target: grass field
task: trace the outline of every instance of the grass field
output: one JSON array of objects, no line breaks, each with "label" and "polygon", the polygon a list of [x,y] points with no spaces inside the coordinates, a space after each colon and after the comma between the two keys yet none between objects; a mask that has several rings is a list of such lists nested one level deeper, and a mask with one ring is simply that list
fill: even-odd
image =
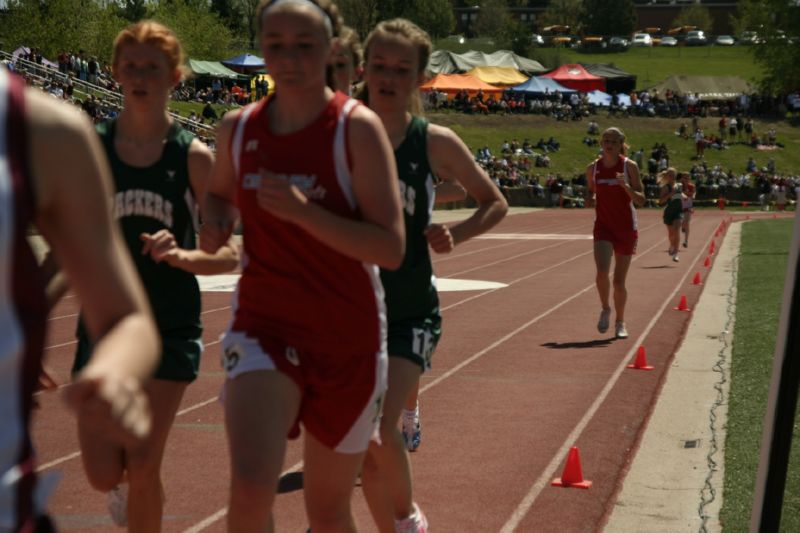
[{"label": "grass field", "polygon": [[[529,57],[538,61],[550,69],[565,63],[613,63],[618,67],[637,76],[637,89],[647,88],[657,84],[673,75],[736,75],[750,81],[758,80],[763,74],[761,67],[754,62],[749,47],[743,46],[722,47],[718,46],[680,47],[639,47],[620,52],[598,53],[589,53],[571,49],[559,48],[532,48]],[[436,47],[460,53],[470,50],[493,52],[498,47],[488,39],[473,39],[461,44],[452,39],[444,39],[436,42]]]},{"label": "grass field", "polygon": [[[449,112],[437,112],[427,115],[432,122],[451,127],[465,142],[473,154],[482,146],[488,145],[493,154],[499,155],[503,140],[517,138],[521,144],[526,137],[535,144],[540,137],[547,139],[553,135],[561,144],[561,151],[549,154],[552,167],[534,169],[535,173],[543,175],[553,173],[569,178],[585,171],[586,165],[598,154],[598,148],[587,146],[581,142],[586,135],[588,120],[565,122],[537,115],[498,115],[486,116]],[[744,145],[735,145],[725,150],[706,149],[705,159],[710,167],[718,164],[737,173],[745,172],[747,159],[752,156],[759,167],[765,166],[770,158],[774,158],[778,173],[791,174],[800,172],[800,128],[785,121],[764,121],[758,118],[754,123],[756,133],[761,134],[771,127],[776,129],[778,141],[784,144],[786,148],[765,152],[756,150]],[[622,128],[633,151],[644,148],[645,163],[653,144],[665,143],[669,150],[671,166],[687,171],[694,162],[695,150],[693,141],[678,138],[674,133],[685,119],[640,118],[608,118],[604,113],[594,117],[602,129],[613,125]],[[203,106],[197,103],[172,101],[169,107],[186,117],[193,110],[199,114]],[[718,117],[699,120],[705,131],[716,132]],[[220,116],[224,110],[224,106],[214,106]]]},{"label": "grass field", "polygon": [[[723,505],[721,517],[725,532],[747,532],[749,526],[764,416],[770,382],[774,349],[793,221],[789,220],[767,220],[744,223],[738,274],[736,320],[733,341],[730,396],[725,451],[725,472]],[[800,532],[800,412],[794,428],[793,443],[783,507],[781,531]]]},{"label": "grass field", "polygon": [[[561,143],[561,151],[550,154],[551,168],[534,170],[543,174],[559,173],[566,178],[584,172],[587,164],[597,155],[598,148],[584,145],[581,141],[586,135],[587,121],[559,122],[552,118],[535,115],[480,116],[455,113],[432,113],[427,117],[433,122],[449,126],[462,137],[473,153],[480,147],[488,145],[493,154],[498,155],[504,139],[518,139],[520,143],[527,137],[535,144],[541,136],[546,140],[552,135]],[[601,130],[612,125],[621,127],[627,134],[627,141],[634,151],[644,147],[646,163],[650,149],[656,143],[665,143],[670,152],[670,164],[681,170],[687,170],[694,163],[695,149],[693,141],[681,139],[674,134],[683,119],[639,118],[625,118],[611,119],[602,114],[595,117]],[[725,170],[732,169],[737,173],[745,172],[747,159],[752,156],[760,167],[765,166],[769,158],[775,158],[777,172],[786,173],[797,173],[800,169],[800,128],[791,126],[787,121],[764,122],[757,119],[754,123],[757,134],[773,126],[778,133],[778,141],[785,144],[786,148],[767,152],[757,151],[745,145],[735,145],[725,150],[706,150],[705,159],[710,166],[720,164]],[[699,121],[704,130],[716,132],[718,118],[710,118]]]}]

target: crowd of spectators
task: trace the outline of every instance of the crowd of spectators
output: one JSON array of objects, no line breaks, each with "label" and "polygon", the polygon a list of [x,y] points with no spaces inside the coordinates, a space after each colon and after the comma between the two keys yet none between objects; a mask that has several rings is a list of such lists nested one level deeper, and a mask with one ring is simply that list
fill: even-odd
[{"label": "crowd of spectators", "polygon": [[528,98],[522,93],[517,93],[506,91],[499,94],[491,93],[487,95],[481,89],[472,96],[465,90],[458,91],[451,100],[444,92],[434,90],[425,93],[423,101],[425,108],[429,110],[440,109],[450,109],[471,114],[536,114],[554,117],[558,120],[579,120],[597,112],[596,107],[588,102],[588,98],[585,94],[575,93],[565,95],[559,91],[543,93],[540,98]]},{"label": "crowd of spectators", "polygon": [[[526,93],[507,90],[501,93],[485,95],[481,89],[472,95],[465,90],[458,91],[451,99],[445,92],[434,90],[425,93],[423,99],[426,109],[446,109],[473,114],[540,114],[562,120],[578,120],[605,112],[610,116],[643,116],[668,118],[693,117],[738,117],[737,122],[743,117],[778,116],[787,111],[785,98],[757,93],[739,95],[734,99],[716,100],[702,100],[697,92],[679,95],[668,89],[663,95],[656,89],[633,91],[626,95],[615,92],[611,92],[611,101],[608,106],[601,106],[590,102],[587,94],[578,92],[566,94],[558,91],[539,93]],[[629,98],[630,104],[625,103]]]},{"label": "crowd of spectators", "polygon": [[[521,144],[517,139],[505,140],[495,153],[486,145],[476,151],[475,160],[487,172],[494,183],[502,189],[527,188],[547,206],[583,207],[587,181],[582,173],[570,177],[547,171],[550,166],[549,154],[558,150],[561,144],[552,136],[546,142],[542,137],[536,144],[525,138]],[[688,171],[697,188],[698,201],[716,202],[727,197],[746,198],[756,198],[764,209],[773,204],[781,208],[800,194],[800,175],[785,175],[778,172],[773,158],[760,168],[751,156],[742,170],[725,169],[720,165],[709,165],[705,159],[698,159]],[[656,206],[659,194],[658,174],[671,166],[669,149],[666,143],[656,143],[648,150],[640,147],[629,154],[640,169],[646,197],[650,206]],[[599,126],[592,120],[587,130],[587,137],[596,141],[590,146],[597,146],[596,137],[599,133]],[[739,200],[746,204],[749,200]]]},{"label": "crowd of spectators", "polygon": [[[752,156],[740,171],[708,165],[703,156],[706,148],[723,150],[734,144],[744,144],[759,150],[770,150],[783,147],[773,126],[758,134],[752,117],[744,111],[761,108],[749,96],[723,109],[716,128],[702,128],[698,120],[707,114],[708,106],[694,99],[683,99],[683,112],[689,114],[674,134],[681,139],[695,142],[697,153],[690,174],[697,187],[698,198],[723,198],[734,190],[757,192],[758,201],[765,208],[772,203],[780,206],[787,198],[796,200],[800,189],[800,176],[778,174],[773,158],[760,168]],[[6,67],[23,76],[29,85],[38,87],[52,96],[80,107],[96,122],[116,117],[121,105],[119,89],[111,76],[110,67],[83,53],[62,52],[58,55],[58,69],[49,68],[36,48],[20,56],[24,61],[2,61]],[[567,177],[548,171],[551,165],[550,154],[560,151],[561,143],[551,135],[546,141],[542,136],[535,144],[529,138],[505,140],[494,155],[488,145],[476,150],[476,160],[499,188],[527,187],[549,206],[582,206],[586,183],[583,174]],[[472,113],[541,113],[563,120],[590,117],[582,144],[598,148],[599,125],[592,115],[596,110],[582,94],[572,93],[567,96],[557,92],[540,99],[528,100],[509,93],[485,96],[481,91],[471,97],[465,90],[449,101],[444,93],[433,91],[427,94],[426,106],[445,107]],[[205,103],[200,114],[193,112],[182,121],[185,127],[197,133],[200,139],[213,147],[214,139],[202,126],[213,125],[221,118],[211,104],[244,105],[251,95],[235,82],[228,86],[214,78],[209,86],[197,88],[185,82],[176,87],[173,97],[178,100]],[[658,195],[657,175],[670,166],[670,153],[665,143],[657,143],[645,154],[644,147],[633,151],[630,156],[640,168],[646,197],[653,206]],[[637,96],[632,95],[632,105],[658,108],[657,97],[644,92]],[[100,95],[84,90],[76,91],[80,80],[105,89]],[[264,80],[255,85],[260,97],[269,90]],[[678,99],[670,93],[666,95],[669,106],[678,105]]]},{"label": "crowd of spectators", "polygon": [[[5,67],[23,77],[27,85],[38,88],[56,98],[80,107],[96,123],[118,116],[122,103],[122,96],[119,87],[113,79],[108,65],[96,63],[96,59],[88,56],[81,50],[76,54],[67,51],[59,54],[57,66],[48,64],[36,48],[31,48],[29,52],[22,53],[10,60],[4,58],[0,63],[0,68]],[[203,125],[213,125],[220,117],[208,101],[199,116],[195,112],[181,120],[184,127],[197,134],[198,138],[213,148],[214,144],[213,131]]]}]

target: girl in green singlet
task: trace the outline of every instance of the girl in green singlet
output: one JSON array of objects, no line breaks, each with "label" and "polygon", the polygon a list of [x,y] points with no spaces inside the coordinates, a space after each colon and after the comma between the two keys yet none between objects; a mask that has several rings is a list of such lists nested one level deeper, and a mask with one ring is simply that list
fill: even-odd
[{"label": "girl in green singlet", "polygon": [[[414,449],[419,445],[418,418],[414,419],[420,375],[430,366],[430,358],[439,338],[441,318],[429,251],[429,247],[438,253],[448,253],[458,244],[488,230],[503,218],[507,210],[506,201],[484,171],[480,169],[463,141],[449,128],[431,124],[414,113],[420,109],[417,87],[424,81],[424,72],[432,47],[429,35],[412,23],[402,18],[379,23],[365,42],[364,100],[379,116],[394,147],[406,228],[406,247],[404,261],[398,270],[381,272],[387,306],[389,364],[388,385],[380,431],[381,443],[371,443],[362,472],[363,489],[373,516],[381,532],[427,530],[427,521],[413,500],[408,448]],[[464,189],[478,202],[478,208],[470,217],[451,225],[431,223],[433,202],[464,198]],[[397,424],[405,404],[411,415],[405,443]]]},{"label": "girl in green singlet", "polygon": [[[115,184],[114,211],[129,251],[146,290],[161,338],[162,350],[159,365],[146,390],[153,413],[152,431],[142,445],[123,447],[79,425],[79,435],[85,469],[90,482],[96,489],[109,492],[109,509],[116,524],[128,525],[129,531],[152,533],[161,530],[163,497],[160,475],[160,466],[169,431],[187,385],[196,378],[202,349],[200,314],[200,293],[195,274],[216,274],[234,269],[238,263],[238,251],[231,242],[212,255],[195,248],[195,225],[198,206],[204,195],[214,158],[210,150],[173,120],[165,109],[172,90],[182,79],[184,58],[180,43],[170,29],[151,21],[142,21],[121,31],[115,40],[113,54],[113,73],[123,90],[124,108],[117,120],[97,126],[110,164]],[[74,371],[78,373],[91,357],[93,347],[83,328],[79,326],[78,347]]]}]

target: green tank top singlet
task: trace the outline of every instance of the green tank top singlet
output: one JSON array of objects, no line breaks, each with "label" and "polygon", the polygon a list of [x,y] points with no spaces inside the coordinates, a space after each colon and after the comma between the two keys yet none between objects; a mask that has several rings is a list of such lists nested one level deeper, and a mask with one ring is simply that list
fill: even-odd
[{"label": "green tank top singlet", "polygon": [[141,233],[154,233],[165,228],[174,235],[178,246],[185,249],[196,249],[197,209],[188,173],[188,151],[194,136],[175,122],[169,130],[161,159],[149,167],[133,167],[120,160],[114,146],[116,120],[100,123],[97,127],[110,164],[115,184],[114,214],[119,223],[128,249],[145,288],[159,329],[163,332],[189,327],[200,327],[201,302],[198,282],[193,274],[162,262],[157,264],[149,255],[141,255],[143,243],[140,238]]},{"label": "green tank top singlet", "polygon": [[427,240],[423,232],[430,223],[434,202],[434,186],[433,177],[427,155],[427,121],[418,117],[413,117],[407,129],[405,138],[395,152],[406,233],[406,245],[404,259],[399,269],[392,271],[382,269],[381,274],[389,323],[405,320],[439,315],[439,303]]}]

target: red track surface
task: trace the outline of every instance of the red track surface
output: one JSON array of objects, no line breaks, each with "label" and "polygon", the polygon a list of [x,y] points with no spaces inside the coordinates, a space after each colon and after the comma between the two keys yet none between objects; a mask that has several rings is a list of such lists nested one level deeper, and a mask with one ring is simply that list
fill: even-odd
[{"label": "red track surface", "polygon": [[[508,287],[493,290],[441,293],[445,332],[434,359],[434,370],[423,377],[421,402],[424,442],[419,452],[412,454],[416,499],[425,511],[434,531],[593,531],[603,526],[666,371],[691,315],[673,310],[681,294],[694,306],[703,287],[690,284],[695,271],[702,272],[709,245],[727,212],[703,211],[694,215],[690,248],[682,251],[680,264],[671,262],[660,210],[640,210],[640,245],[628,278],[627,341],[596,333],[599,301],[595,291],[592,240],[472,240],[448,256],[435,257],[437,276],[504,282]],[[216,399],[223,379],[219,364],[219,337],[230,320],[230,293],[203,293],[206,351],[199,380],[188,388],[167,447],[162,473],[167,496],[164,531],[224,531],[229,473],[222,410]],[[63,476],[49,506],[60,530],[105,531],[113,528],[105,508],[105,496],[91,490],[82,473],[74,422],[56,394],[41,394],[33,432],[43,471],[60,471]],[[549,210],[507,217],[492,233],[591,235],[592,210]],[[74,349],[76,298],[66,298],[52,313],[46,361],[63,383],[67,379]],[[285,491],[277,498],[276,531],[306,531],[300,484],[301,444],[291,442],[286,457]],[[580,447],[584,476],[595,484],[588,491],[550,487],[551,479],[560,475],[569,446]],[[375,530],[358,487],[353,498],[354,511],[362,531]],[[652,373],[625,369],[640,343],[646,346]]]}]

